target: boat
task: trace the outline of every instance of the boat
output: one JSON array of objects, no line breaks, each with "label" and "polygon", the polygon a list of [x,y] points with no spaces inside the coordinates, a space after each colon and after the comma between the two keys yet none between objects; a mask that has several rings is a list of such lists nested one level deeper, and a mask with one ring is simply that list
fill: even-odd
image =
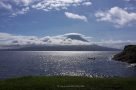
[{"label": "boat", "polygon": [[88,59],[95,60],[97,58],[94,57],[90,58],[92,57],[88,57]]}]

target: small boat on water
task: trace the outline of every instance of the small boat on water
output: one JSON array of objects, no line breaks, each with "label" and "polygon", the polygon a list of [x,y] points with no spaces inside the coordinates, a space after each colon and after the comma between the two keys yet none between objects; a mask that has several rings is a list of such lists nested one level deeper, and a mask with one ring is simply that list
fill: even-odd
[{"label": "small boat on water", "polygon": [[88,57],[88,59],[95,60],[97,58],[94,57],[90,58],[92,57]]}]

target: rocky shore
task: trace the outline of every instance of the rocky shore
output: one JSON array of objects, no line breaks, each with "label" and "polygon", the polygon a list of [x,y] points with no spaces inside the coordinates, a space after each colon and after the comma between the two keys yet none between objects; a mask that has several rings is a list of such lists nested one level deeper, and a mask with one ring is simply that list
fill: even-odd
[{"label": "rocky shore", "polygon": [[130,63],[136,63],[136,45],[129,45],[125,46],[124,50],[118,54],[114,55],[113,59],[119,61]]}]

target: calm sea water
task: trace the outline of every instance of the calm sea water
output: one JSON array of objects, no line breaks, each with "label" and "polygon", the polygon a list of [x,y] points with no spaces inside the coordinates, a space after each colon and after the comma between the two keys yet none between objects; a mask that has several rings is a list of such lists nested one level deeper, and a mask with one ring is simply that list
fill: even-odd
[{"label": "calm sea water", "polygon": [[[129,64],[116,61],[112,60],[111,59],[114,54],[118,53],[119,52],[105,51],[3,51],[1,52],[0,53],[0,79],[15,77],[25,76],[29,76],[31,75],[35,76],[44,75],[48,76],[57,75],[61,75],[80,76],[101,77],[111,77],[115,76],[124,77],[136,77],[136,67],[133,67]],[[87,58],[92,58],[90,57],[94,57],[97,59],[93,60]]]}]

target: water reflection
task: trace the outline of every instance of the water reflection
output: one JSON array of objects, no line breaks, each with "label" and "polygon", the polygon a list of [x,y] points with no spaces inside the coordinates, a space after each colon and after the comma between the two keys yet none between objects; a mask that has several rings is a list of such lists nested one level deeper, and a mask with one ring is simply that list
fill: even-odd
[{"label": "water reflection", "polygon": [[[107,51],[103,52],[93,51],[92,52],[88,51],[79,52],[79,51],[56,51],[42,52],[44,51],[34,52],[29,51],[25,52],[20,51],[22,52],[17,51],[19,52],[0,52],[0,78],[5,78],[18,76],[35,75],[60,75],[79,76],[84,76],[97,77],[101,77],[106,76],[104,77],[114,76],[129,77],[127,76],[134,77],[136,76],[136,69],[132,64],[131,66],[126,63],[119,62],[111,60],[111,57],[118,52],[109,52],[111,51],[105,52]],[[95,60],[88,59],[88,57],[95,57]]]}]

